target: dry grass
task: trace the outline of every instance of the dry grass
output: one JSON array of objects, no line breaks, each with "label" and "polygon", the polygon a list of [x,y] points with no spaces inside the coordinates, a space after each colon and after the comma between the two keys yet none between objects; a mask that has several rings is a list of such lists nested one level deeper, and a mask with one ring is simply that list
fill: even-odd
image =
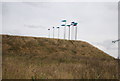
[{"label": "dry grass", "polygon": [[118,67],[117,60],[116,60],[112,57],[106,54],[102,51],[97,48],[96,48],[88,43],[81,41],[73,41],[63,40],[51,39],[43,38],[27,37],[23,37],[13,36],[3,35],[3,40],[2,44],[3,50],[2,48],[3,54],[3,79],[30,79],[34,78],[39,79],[78,79],[117,79],[118,77]]},{"label": "dry grass", "polygon": [[2,80],[2,36],[0,36],[0,80]]}]

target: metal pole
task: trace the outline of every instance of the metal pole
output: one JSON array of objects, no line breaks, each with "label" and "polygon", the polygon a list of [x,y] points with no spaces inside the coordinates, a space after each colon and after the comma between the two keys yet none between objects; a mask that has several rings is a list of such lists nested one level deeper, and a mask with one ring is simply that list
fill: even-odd
[{"label": "metal pole", "polygon": [[69,28],[69,41],[70,39],[70,26]]},{"label": "metal pole", "polygon": [[74,26],[72,24],[71,33],[71,41],[73,38],[73,28]]},{"label": "metal pole", "polygon": [[49,31],[49,39],[50,37],[50,29]]},{"label": "metal pole", "polygon": [[66,37],[66,23],[65,21],[64,32],[64,40]]},{"label": "metal pole", "polygon": [[58,40],[59,38],[59,27],[57,27],[58,29]]},{"label": "metal pole", "polygon": [[69,29],[68,34],[68,40],[70,40],[70,26],[72,25],[67,25]]},{"label": "metal pole", "polygon": [[75,22],[71,22],[72,27],[71,30],[71,40],[73,40],[74,32],[74,27],[73,29],[74,25]]},{"label": "metal pole", "polygon": [[54,37],[54,26],[53,28],[53,39]]},{"label": "metal pole", "polygon": [[48,29],[48,38],[50,38],[50,29]]},{"label": "metal pole", "polygon": [[75,34],[75,30],[73,25],[73,41],[75,37],[74,36]]},{"label": "metal pole", "polygon": [[77,25],[76,27],[75,36],[75,40],[77,40]]},{"label": "metal pole", "polygon": [[58,30],[58,39],[59,37],[60,31],[60,27]]}]

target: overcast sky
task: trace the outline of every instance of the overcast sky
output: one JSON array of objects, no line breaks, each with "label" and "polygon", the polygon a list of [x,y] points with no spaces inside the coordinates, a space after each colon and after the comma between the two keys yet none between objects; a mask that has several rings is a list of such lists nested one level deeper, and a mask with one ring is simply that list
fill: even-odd
[{"label": "overcast sky", "polygon": [[[4,3],[0,4],[0,9],[2,9],[2,24],[3,24],[2,28],[2,32],[0,32],[0,33],[5,34],[17,35],[28,36],[44,37],[48,37],[48,28],[52,28],[54,26],[56,27],[61,25],[62,24],[61,20],[64,19],[66,19],[68,25],[72,21],[78,22],[78,40],[86,41],[104,51],[112,56],[117,57],[118,55],[118,43],[112,43],[113,40],[117,40],[118,38],[118,3],[116,2],[6,2],[8,3]],[[63,38],[63,27],[60,27],[60,38]],[[55,29],[55,36],[57,39],[57,29]],[[52,36],[52,30],[51,32],[51,38]],[[67,33],[67,37],[68,39],[68,35]],[[1,16],[1,12],[0,14]]]}]

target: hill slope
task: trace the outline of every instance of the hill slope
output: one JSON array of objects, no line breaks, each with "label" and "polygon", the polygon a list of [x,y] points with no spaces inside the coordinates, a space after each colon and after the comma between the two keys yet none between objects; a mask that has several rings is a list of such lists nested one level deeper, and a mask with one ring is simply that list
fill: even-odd
[{"label": "hill slope", "polygon": [[93,79],[98,78],[105,79],[113,79],[117,78],[117,64],[113,57],[110,56],[105,53],[97,48],[86,42],[80,41],[76,41],[62,40],[45,38],[27,37],[20,36],[16,36],[2,35],[2,40],[3,62],[3,78],[10,78],[15,79],[13,78],[22,79],[28,79],[35,78],[39,79],[43,78],[52,78],[61,79],[65,78],[65,79],[69,78],[73,79],[74,78],[79,78],[84,79],[82,78],[89,79]]}]

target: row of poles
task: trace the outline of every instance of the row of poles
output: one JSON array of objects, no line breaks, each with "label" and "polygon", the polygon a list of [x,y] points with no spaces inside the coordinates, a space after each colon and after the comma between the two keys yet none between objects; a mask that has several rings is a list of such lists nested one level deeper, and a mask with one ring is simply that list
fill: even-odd
[{"label": "row of poles", "polygon": [[[63,24],[62,23],[61,27],[64,27],[64,39],[66,39],[66,27],[68,27],[69,28],[68,33],[68,40],[73,40],[75,39],[76,41],[77,39],[77,24],[79,24],[75,22],[71,22],[71,24],[67,25],[66,23],[67,21],[66,20],[62,20]],[[58,30],[58,38],[59,40],[60,31],[60,27],[53,27],[50,29],[48,29],[48,36],[50,39],[50,30],[53,30],[53,37],[54,39],[55,32],[55,28],[59,29]],[[74,37],[74,33],[75,33],[75,37]],[[75,38],[73,39],[73,38],[73,37]],[[70,37],[71,37],[71,38],[70,39]]]}]

